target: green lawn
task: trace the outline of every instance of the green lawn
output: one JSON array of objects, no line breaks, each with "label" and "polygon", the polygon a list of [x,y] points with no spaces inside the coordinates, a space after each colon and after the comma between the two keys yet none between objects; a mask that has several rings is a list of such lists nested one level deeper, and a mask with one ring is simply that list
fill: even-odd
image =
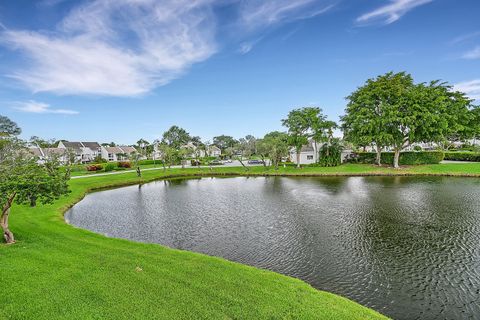
[{"label": "green lawn", "polygon": [[[226,261],[222,259],[189,252],[174,250],[157,245],[136,243],[124,240],[112,239],[67,225],[64,221],[62,213],[70,206],[82,198],[86,192],[94,189],[146,182],[164,177],[221,174],[243,174],[247,172],[242,168],[215,167],[215,168],[145,171],[142,178],[137,178],[135,173],[125,173],[116,175],[75,179],[70,182],[72,193],[53,204],[34,208],[16,205],[12,208],[11,227],[17,238],[17,243],[10,246],[0,245],[0,281],[3,293],[0,302],[0,319],[217,319],[383,319],[380,314],[341,297],[314,289],[304,282],[274,273]],[[282,168],[278,171],[261,167],[252,168],[246,173],[255,175],[278,174],[297,174],[312,175],[335,174],[427,174],[480,175],[480,163],[470,164],[451,164],[411,167],[397,170],[366,165],[346,165],[335,168]]]}]

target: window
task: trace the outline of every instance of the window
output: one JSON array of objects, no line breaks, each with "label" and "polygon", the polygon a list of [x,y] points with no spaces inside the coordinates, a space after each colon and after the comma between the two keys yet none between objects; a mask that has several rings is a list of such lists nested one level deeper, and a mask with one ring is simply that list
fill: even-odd
[{"label": "window", "polygon": [[313,160],[313,155],[307,155],[307,160]]}]

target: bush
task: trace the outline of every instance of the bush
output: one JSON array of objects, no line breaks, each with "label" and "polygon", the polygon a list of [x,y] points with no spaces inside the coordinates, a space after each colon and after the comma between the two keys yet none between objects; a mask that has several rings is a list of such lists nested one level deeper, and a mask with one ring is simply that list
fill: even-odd
[{"label": "bush", "polygon": [[105,172],[109,172],[114,170],[115,169],[115,165],[112,163],[107,163],[104,170]]},{"label": "bush", "polygon": [[103,169],[103,165],[99,164],[93,164],[95,165],[90,165],[86,166],[86,170],[89,171],[99,171]]},{"label": "bush", "polygon": [[107,163],[107,159],[106,161],[104,158],[103,159],[101,155],[99,155],[95,157],[93,161],[95,163]]},{"label": "bush", "polygon": [[[443,160],[445,156],[444,152],[438,151],[426,151],[422,152],[400,152],[399,165],[410,165],[433,164],[438,164]],[[357,153],[357,156],[349,162],[363,163],[374,164],[376,159],[376,153],[365,152]],[[381,157],[381,162],[384,164],[393,164],[394,156],[394,152],[382,152]]]},{"label": "bush", "polygon": [[119,161],[117,164],[118,167],[121,168],[131,168],[131,163],[127,161]]},{"label": "bush", "polygon": [[146,165],[159,164],[162,162],[159,160],[155,160],[147,159],[143,159],[145,160],[140,160],[138,161],[138,165]]},{"label": "bush", "polygon": [[341,163],[341,154],[342,148],[340,144],[336,142],[334,142],[329,146],[326,145],[328,144],[324,144],[324,145],[320,150],[318,165],[322,167],[328,167],[339,166]]},{"label": "bush", "polygon": [[459,161],[463,161],[480,162],[480,153],[470,152],[446,152],[445,155],[445,160]]}]

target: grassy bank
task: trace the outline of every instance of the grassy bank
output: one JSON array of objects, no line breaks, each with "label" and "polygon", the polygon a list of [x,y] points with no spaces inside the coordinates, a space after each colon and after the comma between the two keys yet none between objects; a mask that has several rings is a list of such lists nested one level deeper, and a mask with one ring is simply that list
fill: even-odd
[{"label": "grassy bank", "polygon": [[[89,190],[145,182],[169,176],[203,174],[237,174],[246,172],[241,168],[216,168],[212,171],[206,169],[176,169],[168,171],[145,171],[142,178],[137,178],[135,172],[108,176],[94,176],[70,181],[72,193],[53,204],[33,208],[15,205],[12,210],[11,227],[17,238],[17,244],[9,246],[0,245],[0,281],[3,293],[0,302],[0,319],[7,319],[350,319],[384,319],[381,315],[344,298],[314,289],[301,281],[271,272],[226,261],[222,259],[189,252],[174,250],[157,245],[136,243],[124,240],[112,239],[65,224],[62,213],[70,206],[81,199]],[[339,168],[307,168],[300,170],[289,168],[266,172],[264,168],[251,168],[249,174],[283,173],[322,174],[335,172],[341,168],[342,173],[358,173],[361,167],[355,166],[343,166]],[[480,173],[480,166],[476,166],[475,173]],[[367,168],[374,171],[379,169]]]},{"label": "grassy bank", "polygon": [[[257,166],[251,167],[247,171],[242,167],[237,167],[215,166],[211,169],[207,167],[197,168],[175,169],[167,170],[166,173],[187,175],[192,174],[209,174],[260,175],[431,175],[464,176],[476,176],[480,177],[480,163],[450,163],[446,164],[421,165],[413,166],[404,166],[398,170],[388,166],[379,167],[374,165],[362,164],[347,164],[336,167],[303,167],[299,169],[291,166],[280,167],[277,171],[270,167]],[[149,169],[156,168],[163,172],[162,167],[150,165],[141,167],[143,169]],[[75,173],[74,176],[85,175],[87,173]],[[132,174],[128,172],[118,171],[122,174]],[[144,174],[149,176],[150,172],[144,171]],[[91,176],[95,176],[95,173],[90,173]]]}]

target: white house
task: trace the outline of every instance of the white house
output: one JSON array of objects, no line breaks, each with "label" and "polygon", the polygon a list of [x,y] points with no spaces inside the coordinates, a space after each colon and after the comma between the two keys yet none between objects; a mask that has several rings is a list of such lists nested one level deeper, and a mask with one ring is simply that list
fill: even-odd
[{"label": "white house", "polygon": [[[315,142],[312,140],[310,140],[307,145],[302,146],[302,147],[300,155],[300,164],[306,165],[308,164],[312,164],[318,162],[319,153],[320,149],[323,145]],[[297,164],[297,153],[295,148],[290,149],[290,160],[295,164]]]},{"label": "white house", "polygon": [[38,162],[41,163],[52,158],[53,157],[57,157],[57,158],[60,162],[60,163],[64,164],[68,162],[68,158],[67,149],[61,148],[46,148],[34,147],[30,147],[29,150],[34,156],[38,158]]},{"label": "white house", "polygon": [[101,149],[101,154],[102,158],[108,161],[116,161],[129,160],[128,156],[132,154],[132,153],[136,153],[137,151],[134,147],[126,146],[106,147],[102,146]]},{"label": "white house", "polygon": [[[318,162],[320,158],[320,151],[322,147],[323,147],[325,143],[317,143],[312,140],[310,140],[307,145],[302,146],[300,157],[300,164],[303,165],[313,164]],[[352,153],[352,150],[342,150],[340,158],[342,164]],[[297,164],[297,156],[296,149],[292,148],[290,151],[290,160],[295,164]]]},{"label": "white house", "polygon": [[210,145],[207,149],[208,149],[208,156],[215,157],[219,157],[221,154],[221,149],[214,145]]},{"label": "white house", "polygon": [[63,149],[67,149],[72,150],[75,154],[77,162],[86,163],[93,161],[96,157],[101,155],[101,145],[96,142],[76,142],[60,141],[57,148]]}]

